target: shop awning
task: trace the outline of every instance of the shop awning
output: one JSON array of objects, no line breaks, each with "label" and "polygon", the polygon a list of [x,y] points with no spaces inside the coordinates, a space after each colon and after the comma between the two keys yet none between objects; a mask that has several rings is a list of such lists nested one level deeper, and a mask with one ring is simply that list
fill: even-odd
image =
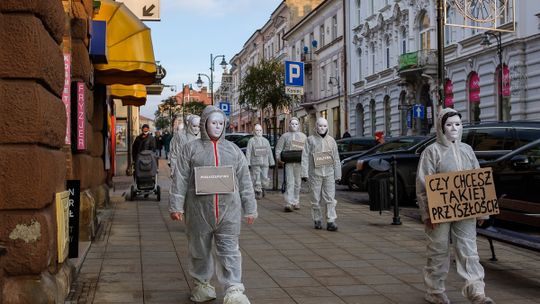
[{"label": "shop awning", "polygon": [[107,37],[108,64],[94,64],[96,72],[95,75],[96,81],[105,84],[122,84],[126,85],[139,84],[151,84],[155,82],[156,67],[151,37],[150,29],[139,19],[122,3],[109,0],[101,0],[101,5],[98,14],[94,15],[94,20],[107,21],[107,27],[106,31]]},{"label": "shop awning", "polygon": [[120,85],[116,84],[110,86],[110,96],[113,98],[122,100],[123,105],[143,106],[146,103],[147,97],[146,87],[142,84],[130,85]]}]

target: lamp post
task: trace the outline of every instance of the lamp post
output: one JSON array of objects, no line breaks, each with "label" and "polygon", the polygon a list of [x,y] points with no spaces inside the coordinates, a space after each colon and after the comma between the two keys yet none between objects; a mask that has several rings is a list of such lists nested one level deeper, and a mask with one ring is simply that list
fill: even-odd
[{"label": "lamp post", "polygon": [[499,31],[497,34],[490,32],[485,32],[484,37],[481,43],[482,46],[487,47],[491,46],[490,37],[494,37],[496,41],[497,45],[497,51],[499,62],[499,73],[498,77],[499,81],[498,98],[498,118],[500,121],[504,120],[503,113],[503,68],[502,47],[502,43],[501,34]]},{"label": "lamp post", "polygon": [[213,82],[213,75],[215,67],[215,60],[218,58],[222,58],[222,60],[220,64],[224,70],[226,68],[228,64],[225,59],[225,55],[221,55],[213,56],[213,54],[210,54],[210,77],[207,76],[209,75],[203,74],[198,74],[199,76],[197,82],[196,82],[199,87],[201,87],[203,83],[202,78],[201,80],[200,76],[203,75],[209,78],[209,85],[211,97],[211,102],[213,106],[214,104],[213,89],[214,80]]},{"label": "lamp post", "polygon": [[[338,132],[336,135],[336,137],[340,138],[341,136],[341,98],[340,100],[341,94],[340,96],[341,90],[340,81],[339,76],[333,77],[335,76],[331,76],[330,75],[328,84],[333,86],[337,86],[338,92]],[[336,83],[335,85],[333,81],[333,79]]]},{"label": "lamp post", "polygon": [[200,90],[201,89],[204,83],[204,81],[202,81],[201,76],[205,76],[208,80],[210,85],[211,103],[213,105],[214,105],[213,98],[213,83],[211,77],[206,74],[202,73],[198,73],[198,77],[196,83],[196,84]]}]

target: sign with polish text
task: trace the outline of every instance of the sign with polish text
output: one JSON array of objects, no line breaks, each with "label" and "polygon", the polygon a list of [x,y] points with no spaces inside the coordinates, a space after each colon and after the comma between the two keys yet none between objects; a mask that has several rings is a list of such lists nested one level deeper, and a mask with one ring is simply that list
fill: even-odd
[{"label": "sign with polish text", "polygon": [[235,189],[235,178],[234,171],[232,166],[224,166],[220,167],[208,166],[194,167],[195,181],[195,185],[196,195],[201,195],[222,194],[233,193]]},{"label": "sign with polish text", "polygon": [[71,119],[70,121],[71,115],[71,53],[64,53],[64,69],[65,73],[64,82],[64,87],[62,93],[62,102],[64,103],[66,112],[66,124],[65,145],[71,145]]},{"label": "sign with polish text", "polygon": [[332,153],[329,151],[325,151],[323,152],[317,152],[313,153],[314,163],[315,167],[319,167],[327,165],[333,165],[334,163],[333,156],[332,158]]},{"label": "sign with polish text", "polygon": [[86,150],[85,117],[85,82],[77,82],[77,150]]},{"label": "sign with polish text", "polygon": [[499,214],[498,202],[495,190],[492,168],[481,168],[479,169],[437,174],[426,176],[426,190],[428,202],[428,211],[432,223],[439,223],[455,221],[494,214]]}]

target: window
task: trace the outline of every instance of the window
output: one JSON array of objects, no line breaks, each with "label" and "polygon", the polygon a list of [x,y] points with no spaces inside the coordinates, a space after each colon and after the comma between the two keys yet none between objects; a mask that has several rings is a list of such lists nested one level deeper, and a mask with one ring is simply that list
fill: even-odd
[{"label": "window", "polygon": [[370,0],[370,14],[373,15],[375,11],[374,4],[374,0]]},{"label": "window", "polygon": [[506,6],[499,18],[499,25],[500,25],[513,21],[513,5],[515,0],[499,0],[498,8],[499,7],[500,7],[506,3]]},{"label": "window", "polygon": [[[445,45],[450,45],[453,41],[454,27],[452,26],[446,26],[444,27],[445,33],[444,32],[445,38]],[[452,24],[456,22],[455,19],[455,10],[449,4],[447,7],[447,22]]]},{"label": "window", "polygon": [[371,74],[375,74],[376,69],[375,67],[376,63],[375,60],[375,47],[373,43],[371,45]]},{"label": "window", "polygon": [[514,148],[513,139],[512,141],[510,130],[505,128],[495,128],[491,129],[479,129],[474,132],[474,138],[472,146],[475,151],[483,151],[506,150],[511,150]]},{"label": "window", "polygon": [[371,133],[374,137],[375,134],[376,128],[376,117],[375,100],[371,98],[370,103],[371,128]]},{"label": "window", "polygon": [[358,61],[358,80],[359,82],[362,78],[362,59],[363,53],[362,55],[362,51],[359,47],[359,49],[357,49]]},{"label": "window", "polygon": [[334,77],[338,77],[339,73],[338,67],[338,63],[337,59],[333,61],[333,69],[332,73]]},{"label": "window", "polygon": [[407,53],[407,33],[406,29],[403,29],[402,31],[401,52],[403,54]]},{"label": "window", "polygon": [[292,47],[291,55],[291,59],[294,61],[296,61],[296,47],[294,44]]},{"label": "window", "polygon": [[327,86],[327,83],[326,78],[327,80],[326,67],[322,65],[321,70],[320,85],[320,89],[321,91],[325,91]]},{"label": "window", "polygon": [[361,12],[361,0],[356,0],[357,17],[357,25],[360,25],[362,21]]},{"label": "window", "polygon": [[390,98],[387,94],[384,98],[385,126],[385,132],[386,136],[391,136],[391,109]]},{"label": "window", "polygon": [[338,34],[338,26],[337,15],[334,15],[332,18],[332,40],[335,40],[337,38]]},{"label": "window", "polygon": [[320,117],[325,118],[323,119],[327,119],[327,110],[324,110],[320,112]]},{"label": "window", "polygon": [[313,41],[315,40],[314,35],[314,34],[312,31],[309,36],[309,40],[308,43],[310,48],[313,47]]},{"label": "window", "polygon": [[427,13],[424,13],[424,14],[421,20],[420,31],[420,49],[422,50],[426,50],[430,49],[431,43],[431,36],[430,21],[429,17]]},{"label": "window", "polygon": [[322,26],[321,24],[319,29],[320,39],[320,45],[321,47],[325,45],[325,28],[323,23]]},{"label": "window", "polygon": [[386,65],[386,69],[390,68],[390,39],[387,35],[386,39],[385,54]]},{"label": "window", "polygon": [[310,51],[308,50],[306,50],[306,46],[304,38],[303,40],[302,38],[300,43],[301,49],[301,54],[308,54],[306,53]]}]

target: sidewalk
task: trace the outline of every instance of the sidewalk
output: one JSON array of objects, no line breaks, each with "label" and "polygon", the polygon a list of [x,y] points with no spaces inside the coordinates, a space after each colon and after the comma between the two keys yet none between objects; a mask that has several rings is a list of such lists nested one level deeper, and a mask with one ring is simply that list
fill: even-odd
[{"label": "sidewalk", "polygon": [[[402,216],[403,225],[392,226],[392,213],[369,212],[369,206],[340,199],[337,207],[339,232],[313,229],[306,197],[302,194],[302,210],[284,214],[281,192],[269,192],[258,204],[259,217],[252,226],[243,225],[240,244],[243,256],[243,276],[247,294],[253,304],[315,303],[319,304],[364,303],[374,304],[385,303],[424,303],[423,294],[422,268],[425,263],[425,244],[422,226],[417,220]],[[183,223],[170,221],[168,211],[168,190],[170,182],[165,161],[161,160],[160,183],[162,190],[162,200],[158,203],[153,196],[135,201],[112,200],[110,217],[104,221],[103,233],[93,242],[66,303],[192,303],[189,299],[191,282],[187,268],[187,245]],[[486,271],[486,291],[497,303],[512,304],[540,303],[540,254],[495,242],[499,262],[491,262],[488,242],[481,238],[478,243],[482,263]],[[460,293],[462,282],[452,264],[447,283],[448,296],[453,303],[467,303]],[[120,179],[111,195],[117,197],[128,191],[129,178]],[[222,303],[223,291],[215,281],[219,298],[211,303]]]}]

